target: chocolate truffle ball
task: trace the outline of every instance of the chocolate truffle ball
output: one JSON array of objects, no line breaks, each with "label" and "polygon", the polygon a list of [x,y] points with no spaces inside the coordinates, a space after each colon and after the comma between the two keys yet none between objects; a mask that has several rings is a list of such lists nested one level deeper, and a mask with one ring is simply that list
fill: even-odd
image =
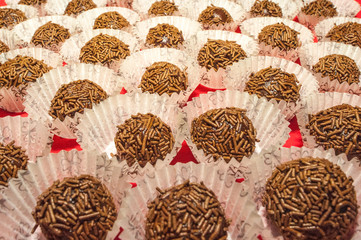
[{"label": "chocolate truffle ball", "polygon": [[19,4],[32,6],[36,6],[47,3],[47,0],[21,0],[17,3]]},{"label": "chocolate truffle ball", "polygon": [[97,7],[95,3],[91,0],[71,0],[73,1],[69,2],[65,10],[64,14],[66,15],[73,16],[77,16],[86,11]]},{"label": "chocolate truffle ball", "polygon": [[5,8],[1,8],[0,11],[0,28],[10,28],[23,21],[27,20],[27,18],[23,12],[21,10],[17,9]]},{"label": "chocolate truffle ball", "polygon": [[318,0],[311,2],[304,6],[301,10],[301,11],[307,15],[311,15],[321,17],[333,17],[337,16],[337,11],[335,7],[331,1],[327,0]]},{"label": "chocolate truffle ball", "polygon": [[282,17],[282,10],[278,4],[274,2],[267,0],[257,0],[252,7],[250,12],[252,17]]},{"label": "chocolate truffle ball", "polygon": [[209,6],[204,10],[202,12],[199,16],[198,20],[203,26],[206,29],[213,26],[217,26],[228,23],[232,23],[233,19],[226,9],[220,7],[216,7],[212,5],[213,6]]},{"label": "chocolate truffle ball", "polygon": [[333,41],[348,44],[355,46],[361,47],[361,24],[354,22],[348,22],[338,25],[334,26],[327,34],[326,37]]},{"label": "chocolate truffle ball", "polygon": [[298,37],[299,32],[296,31],[286,25],[282,23],[276,23],[278,24],[269,25],[263,28],[259,34],[258,37],[259,43],[263,43],[267,46],[268,45],[274,48],[278,47],[280,50],[287,51],[297,49],[300,45],[300,43]]},{"label": "chocolate truffle ball", "polygon": [[184,40],[182,32],[178,30],[175,26],[167,24],[158,24],[158,25],[150,29],[149,32],[146,37],[146,42],[148,45],[155,46],[172,48],[176,48],[183,44]]},{"label": "chocolate truffle ball", "polygon": [[107,12],[102,14],[97,17],[94,23],[93,29],[115,29],[120,30],[126,27],[128,27],[131,25],[130,24],[122,15],[115,11],[111,11],[113,12]]},{"label": "chocolate truffle ball", "polygon": [[39,46],[50,50],[59,49],[59,44],[64,42],[66,39],[70,38],[70,34],[69,30],[59,24],[53,23],[51,21],[47,23],[38,28],[35,32],[31,40],[31,41],[35,46]]},{"label": "chocolate truffle ball", "polygon": [[157,1],[152,4],[148,11],[149,16],[150,15],[159,16],[169,16],[173,15],[177,10],[178,12],[178,7],[176,6],[174,2],[170,2],[169,0],[160,0],[162,1]]}]

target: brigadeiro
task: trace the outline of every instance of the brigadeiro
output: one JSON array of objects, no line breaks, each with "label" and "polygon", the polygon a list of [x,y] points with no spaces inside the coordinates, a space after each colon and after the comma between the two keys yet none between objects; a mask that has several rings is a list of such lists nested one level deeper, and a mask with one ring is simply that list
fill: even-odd
[{"label": "brigadeiro", "polygon": [[0,27],[1,29],[5,29],[12,30],[14,26],[30,18],[33,18],[38,16],[38,12],[35,8],[30,6],[16,5],[9,5],[11,6],[0,7]]}]

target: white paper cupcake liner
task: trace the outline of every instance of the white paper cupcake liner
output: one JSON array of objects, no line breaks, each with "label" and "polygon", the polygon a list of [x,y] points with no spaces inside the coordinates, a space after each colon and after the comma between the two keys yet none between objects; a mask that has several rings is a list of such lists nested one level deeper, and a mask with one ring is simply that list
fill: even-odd
[{"label": "white paper cupcake liner", "polygon": [[[99,7],[101,8],[97,8],[86,11],[85,12],[81,14],[76,18],[79,29],[80,30],[84,31],[93,30],[94,24],[96,19],[102,14],[108,12],[117,12],[122,16],[128,21],[130,25],[133,25],[140,20],[139,16],[136,12],[131,10],[127,8],[117,7]],[[131,32],[131,27],[126,27],[128,28],[121,29],[124,31]]]},{"label": "white paper cupcake liner", "polygon": [[0,225],[1,229],[13,229],[13,231],[1,231],[0,236],[4,239],[45,239],[39,227],[32,236],[31,230],[36,225],[31,213],[36,205],[37,197],[49,187],[57,180],[60,180],[66,177],[73,177],[85,174],[92,175],[102,182],[108,189],[112,195],[117,209],[119,209],[125,192],[131,185],[124,180],[121,176],[120,170],[117,166],[116,161],[110,160],[104,155],[100,155],[95,151],[86,152],[84,151],[80,152],[73,150],[69,152],[63,151],[57,154],[52,154],[39,158],[37,163],[29,163],[28,170],[19,172],[19,178],[11,180],[9,187],[4,193],[0,209],[0,214],[2,218]]},{"label": "white paper cupcake liner", "polygon": [[281,111],[285,116],[287,120],[290,120],[299,110],[301,106],[301,102],[303,101],[311,95],[318,93],[318,83],[314,76],[313,76],[311,72],[295,63],[284,59],[266,56],[255,56],[238,62],[233,65],[227,70],[226,85],[227,89],[235,89],[243,92],[250,77],[250,75],[268,67],[279,68],[284,71],[290,74],[294,74],[299,82],[298,85],[301,85],[300,92],[300,99],[296,102],[292,102],[280,101],[279,103],[273,99],[269,101],[273,103],[278,106]]},{"label": "white paper cupcake liner", "polygon": [[[254,145],[256,145],[255,152],[259,152],[262,150],[273,147],[280,147],[285,143],[289,136],[290,129],[288,127],[289,123],[281,113],[277,105],[269,102],[264,98],[259,98],[255,95],[250,95],[245,92],[241,92],[234,90],[227,90],[223,91],[209,92],[206,94],[202,94],[198,97],[192,99],[183,110],[186,114],[186,140],[196,159],[200,162],[215,162],[211,154],[206,156],[204,151],[201,149],[197,149],[196,145],[192,142],[190,132],[191,128],[191,124],[193,120],[209,110],[220,108],[235,107],[247,110],[246,115],[251,121],[257,133],[256,139],[261,140]],[[216,161],[224,161],[222,157]]]},{"label": "white paper cupcake liner", "polygon": [[317,24],[315,28],[315,32],[319,42],[324,41],[331,41],[330,39],[326,38],[326,36],[328,33],[334,26],[349,22],[353,22],[361,24],[361,20],[360,18],[346,17],[333,17],[335,18],[330,18],[322,21]]},{"label": "white paper cupcake liner", "polygon": [[[313,35],[311,31],[304,26],[296,22],[286,19],[274,17],[258,17],[256,18],[249,19],[243,22],[240,27],[242,33],[250,36],[254,38],[258,41],[258,36],[262,29],[267,26],[279,23],[282,23],[296,31],[299,32],[298,38],[302,46],[309,43],[313,42]],[[281,50],[277,47],[273,48],[269,45],[265,45],[265,43],[260,43],[260,50],[259,55],[265,55],[284,58],[288,60],[295,61],[299,58],[299,49],[291,50],[287,51]]]},{"label": "white paper cupcake liner", "polygon": [[[315,95],[310,96],[305,103],[305,105],[297,115],[296,114],[301,133],[303,142],[305,147],[312,148],[323,148],[317,144],[314,136],[310,134],[310,130],[305,127],[309,122],[309,114],[315,114],[323,110],[339,105],[344,104],[348,104],[352,106],[356,106],[361,107],[361,97],[356,95],[352,94],[333,92],[328,92],[324,93],[319,93]],[[351,160],[352,162],[355,158]]]},{"label": "white paper cupcake liner", "polygon": [[252,201],[250,197],[242,197],[244,186],[240,183],[234,181],[225,181],[227,173],[227,165],[215,166],[212,164],[200,164],[189,163],[185,164],[178,164],[174,166],[165,166],[162,164],[157,164],[154,171],[137,180],[137,187],[130,190],[125,198],[113,231],[108,234],[112,239],[118,235],[120,226],[125,230],[118,237],[122,239],[131,239],[138,240],[145,239],[145,225],[147,210],[148,212],[147,204],[157,196],[157,187],[164,189],[180,184],[188,180],[198,183],[203,181],[206,187],[214,192],[221,204],[224,210],[226,218],[231,219],[231,224],[229,227],[227,239],[257,239],[257,237],[262,231],[262,222],[260,217],[257,213],[256,206]]},{"label": "white paper cupcake liner", "polygon": [[50,132],[64,138],[75,138],[76,126],[79,124],[82,114],[76,113],[74,117],[65,117],[64,121],[60,121],[59,119],[54,119],[47,113],[50,110],[51,102],[59,88],[64,84],[67,84],[74,81],[87,79],[98,85],[110,96],[114,94],[119,93],[124,84],[120,78],[116,76],[115,72],[107,68],[101,66],[79,63],[57,68],[50,71],[37,80],[38,82],[29,87],[25,102],[25,110],[29,115],[31,117],[46,124],[50,128]]},{"label": "white paper cupcake liner", "polygon": [[155,48],[151,49],[147,49],[133,54],[126,59],[121,65],[119,71],[127,84],[126,88],[128,92],[142,92],[141,88],[138,87],[141,82],[143,74],[146,72],[146,68],[157,62],[167,62],[175,65],[183,71],[187,72],[188,84],[188,88],[178,94],[174,93],[170,96],[165,93],[161,95],[164,96],[169,97],[171,102],[176,102],[181,105],[185,104],[193,90],[198,86],[198,82],[196,80],[199,69],[196,64],[197,63],[192,62],[192,58],[184,51],[179,50],[170,48]]},{"label": "white paper cupcake liner", "polygon": [[[163,122],[169,126],[174,137],[174,145],[172,151],[165,156],[164,162],[169,164],[180,149],[183,139],[182,124],[184,124],[180,118],[180,112],[177,104],[169,101],[169,98],[158,96],[160,95],[145,93],[130,93],[123,95],[116,95],[104,101],[95,107],[90,111],[86,110],[84,114],[81,122],[78,126],[77,139],[83,150],[94,148],[101,153],[107,153],[109,157],[117,153],[114,139],[118,130],[117,126],[123,123],[133,115],[140,113],[144,114],[151,113],[160,118]],[[143,171],[138,162],[134,163],[130,168],[124,159],[121,163],[127,175],[133,176],[138,172]]]},{"label": "white paper cupcake liner", "polygon": [[[313,66],[318,63],[320,58],[333,54],[337,54],[346,56],[353,59],[361,72],[361,49],[354,46],[341,43],[331,42],[321,42],[319,43],[313,43],[303,46],[300,50],[300,55],[301,65],[312,71]],[[336,80],[331,81],[329,77],[322,77],[322,73],[313,73],[319,82],[320,86],[320,92],[337,92],[350,93],[354,94],[361,95],[361,75],[359,79],[360,83],[349,84],[345,82],[341,84]]]},{"label": "white paper cupcake liner", "polygon": [[[61,0],[59,1],[48,1],[45,6],[45,11],[46,11],[48,15],[64,15],[64,13],[68,4],[73,0]],[[95,5],[97,5],[97,7],[102,7],[106,5],[107,1],[108,0],[92,0]]]},{"label": "white paper cupcake liner", "polygon": [[[13,59],[18,55],[31,57],[35,59],[44,61],[44,63],[53,68],[61,66],[62,62],[60,55],[52,51],[40,48],[25,48],[21,49],[16,49],[0,55],[0,64],[4,63],[9,59]],[[24,109],[24,104],[23,106],[24,99],[27,94],[27,89],[34,83],[29,83],[27,86],[21,85],[18,87],[5,88],[5,87],[0,88],[0,108],[10,112],[22,112]]]},{"label": "white paper cupcake liner", "polygon": [[[152,17],[156,17],[156,16],[148,14],[148,10],[149,10],[153,3],[161,1],[159,0],[133,0],[132,6],[134,10],[134,11],[138,12],[142,20],[147,19]],[[171,0],[171,2],[172,2],[177,6],[178,10],[173,13],[172,16],[187,16],[188,11],[187,7],[191,6],[188,4],[189,0]]]},{"label": "white paper cupcake liner", "polygon": [[212,68],[209,70],[204,67],[200,67],[197,61],[198,54],[202,47],[207,43],[208,39],[213,40],[233,41],[240,45],[245,52],[248,57],[254,56],[258,54],[259,50],[258,45],[256,41],[250,37],[242,34],[227,31],[215,30],[205,30],[197,33],[196,37],[191,39],[186,46],[186,50],[189,54],[193,60],[195,65],[200,68],[199,73],[197,77],[197,81],[203,85],[211,88],[220,89],[225,87],[224,83],[225,73],[225,69],[221,69],[221,68],[216,71]]},{"label": "white paper cupcake liner", "polygon": [[[28,19],[38,17],[39,15],[39,14],[38,10],[34,7],[25,5],[9,4],[6,6],[4,6],[0,7],[0,9],[9,8],[13,9],[17,9],[23,12]],[[11,30],[10,28],[9,30]]]},{"label": "white paper cupcake liner", "polygon": [[15,46],[13,38],[13,32],[9,30],[5,29],[0,29],[0,41],[1,41],[8,46],[10,50],[12,50],[16,47]]}]

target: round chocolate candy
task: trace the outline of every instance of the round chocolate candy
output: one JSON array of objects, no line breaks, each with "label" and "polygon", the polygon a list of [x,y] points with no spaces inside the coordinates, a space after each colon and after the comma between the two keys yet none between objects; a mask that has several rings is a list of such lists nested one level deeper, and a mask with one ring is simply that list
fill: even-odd
[{"label": "round chocolate candy", "polygon": [[107,12],[102,14],[97,17],[94,23],[93,29],[115,29],[120,30],[126,27],[130,27],[130,23],[119,13],[115,11],[110,11],[112,12]]},{"label": "round chocolate candy", "polygon": [[175,3],[168,0],[160,0],[162,1],[157,1],[152,4],[148,11],[149,16],[150,15],[159,16],[169,16],[173,15],[174,12],[178,11],[178,7],[175,4]]},{"label": "round chocolate candy", "polygon": [[19,4],[32,6],[36,6],[47,3],[47,0],[21,0],[17,3]]},{"label": "round chocolate candy", "polygon": [[86,11],[97,7],[95,3],[91,0],[73,0],[69,2],[65,10],[64,14],[66,15],[73,16],[77,16],[82,13]]},{"label": "round chocolate candy", "polygon": [[156,46],[172,48],[176,48],[181,45],[183,44],[184,40],[182,32],[178,30],[175,26],[167,24],[158,24],[158,25],[150,29],[149,32],[146,37],[146,43],[152,46]]},{"label": "round chocolate candy", "polygon": [[228,23],[232,23],[233,19],[226,9],[220,7],[216,7],[212,5],[213,6],[209,6],[204,10],[203,10],[199,16],[198,21],[198,22],[202,23],[204,28],[207,29],[212,26],[217,26]]},{"label": "round chocolate candy", "polygon": [[31,40],[31,41],[35,46],[39,46],[48,49],[52,50],[57,49],[59,48],[59,44],[64,42],[66,39],[70,38],[70,34],[69,30],[59,24],[53,23],[51,21],[47,23],[38,28],[35,32]]},{"label": "round chocolate candy", "polygon": [[287,51],[297,49],[300,45],[299,38],[298,40],[298,35],[299,33],[286,25],[282,23],[276,23],[278,24],[269,25],[263,28],[259,34],[258,37],[259,42],[272,47],[272,48],[276,48],[277,47],[281,50]]},{"label": "round chocolate candy", "polygon": [[333,17],[337,16],[337,11],[335,7],[331,1],[327,0],[318,0],[311,2],[304,6],[301,10],[301,11],[307,15],[310,15],[322,17]]},{"label": "round chocolate candy", "polygon": [[334,26],[327,34],[326,37],[333,41],[348,44],[355,46],[361,47],[361,25],[360,23],[352,22],[349,22]]},{"label": "round chocolate candy", "polygon": [[282,10],[278,4],[272,1],[266,0],[257,0],[252,7],[250,12],[252,17],[283,17]]},{"label": "round chocolate candy", "polygon": [[0,28],[7,28],[12,27],[17,24],[26,20],[27,20],[27,18],[23,12],[21,10],[17,9],[5,8],[1,8],[0,11]]}]

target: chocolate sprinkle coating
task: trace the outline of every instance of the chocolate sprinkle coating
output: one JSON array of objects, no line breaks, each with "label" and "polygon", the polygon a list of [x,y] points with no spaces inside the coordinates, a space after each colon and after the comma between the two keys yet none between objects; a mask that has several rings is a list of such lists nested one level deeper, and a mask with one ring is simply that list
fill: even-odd
[{"label": "chocolate sprinkle coating", "polygon": [[28,85],[29,82],[35,82],[37,78],[38,78],[52,69],[53,68],[45,64],[43,60],[38,60],[28,56],[23,56],[17,55],[14,59],[10,59],[0,66],[0,87],[4,87],[8,88],[13,87],[18,87],[22,85]]},{"label": "chocolate sprinkle coating", "polygon": [[348,22],[339,25],[335,25],[327,34],[326,37],[333,41],[348,44],[355,46],[361,47],[361,24],[353,22]]},{"label": "chocolate sprinkle coating", "polygon": [[66,84],[64,84],[59,88],[51,102],[49,113],[50,116],[55,119],[57,118],[63,122],[66,116],[73,118],[76,112],[83,113],[86,108],[91,109],[95,105],[108,98],[107,93],[98,85],[88,80],[79,80]]},{"label": "chocolate sprinkle coating", "polygon": [[217,26],[228,23],[232,23],[234,21],[230,14],[226,11],[226,9],[219,7],[215,7],[214,5],[210,5],[212,6],[209,6],[199,15],[198,22],[202,23],[204,28],[206,28],[206,29],[211,26]]},{"label": "chocolate sprinkle coating", "polygon": [[71,15],[77,16],[82,13],[88,10],[93,9],[97,7],[95,3],[91,0],[72,0],[67,6],[64,13],[66,15],[73,16]]},{"label": "chocolate sprinkle coating", "polygon": [[212,154],[214,160],[218,160],[221,156],[227,163],[233,158],[240,162],[244,156],[250,156],[255,150],[256,137],[257,133],[250,119],[246,115],[246,110],[234,107],[228,108],[221,108],[209,110],[193,120],[191,126],[191,140],[197,147],[197,149],[202,149],[206,155]]},{"label": "chocolate sprinkle coating", "polygon": [[8,28],[13,26],[17,24],[26,20],[27,20],[27,18],[24,13],[20,10],[19,9],[1,8],[0,11],[0,28]]},{"label": "chocolate sprinkle coating", "polygon": [[333,148],[337,154],[345,153],[350,161],[354,157],[361,157],[361,148],[360,144],[361,140],[361,123],[360,116],[361,108],[356,106],[354,107],[347,104],[343,104],[329,108],[309,116],[309,122],[305,127],[310,130],[310,134],[315,137],[316,143],[327,150]]},{"label": "chocolate sprinkle coating", "polygon": [[187,73],[178,68],[176,65],[166,62],[154,62],[151,66],[147,67],[145,72],[142,77],[141,82],[139,86],[142,90],[142,92],[157,93],[161,95],[165,93],[170,96],[174,93],[179,93],[182,91],[186,90],[188,86],[188,82]]},{"label": "chocolate sprinkle coating", "polygon": [[184,40],[182,32],[178,30],[175,26],[167,24],[158,24],[158,25],[152,28],[150,28],[149,32],[146,37],[146,43],[152,46],[156,46],[172,48],[177,48],[178,46],[183,44]]},{"label": "chocolate sprinkle coating", "polygon": [[165,159],[166,155],[172,151],[174,144],[174,138],[170,127],[158,117],[150,113],[144,114],[138,113],[137,115],[133,115],[122,124],[117,126],[118,130],[114,140],[118,155],[121,160],[126,160],[128,165],[131,166],[137,161],[142,168],[149,162],[154,165],[158,159],[163,160]]},{"label": "chocolate sprinkle coating", "polygon": [[122,15],[115,11],[111,11],[113,12],[107,12],[102,14],[97,17],[94,23],[93,29],[115,29],[120,30],[126,27],[128,27],[131,25],[130,24]]},{"label": "chocolate sprinkle coating", "polygon": [[259,97],[265,97],[269,100],[274,98],[278,103],[282,100],[289,102],[296,102],[299,100],[300,96],[299,92],[301,87],[297,85],[298,81],[295,74],[290,74],[281,70],[280,68],[275,68],[269,67],[256,72],[258,73],[253,73],[249,76],[249,80],[246,84],[245,91],[251,94],[255,94]]},{"label": "chocolate sprinkle coating", "polygon": [[301,10],[304,13],[308,15],[312,15],[322,17],[333,17],[337,16],[337,11],[335,7],[331,1],[327,0],[316,0],[304,6]]},{"label": "chocolate sprinkle coating", "polygon": [[32,6],[36,6],[47,3],[47,0],[21,0],[17,3],[19,4]]},{"label": "chocolate sprinkle coating", "polygon": [[238,61],[247,57],[246,53],[241,46],[236,43],[235,41],[213,40],[208,39],[207,43],[201,48],[199,52],[197,57],[198,63],[201,67],[204,67],[209,70],[213,68],[216,72],[220,68],[224,69],[228,66],[232,65],[233,63]]},{"label": "chocolate sprinkle coating", "polygon": [[279,165],[273,172],[271,177],[267,180],[265,192],[263,198],[263,204],[266,208],[268,216],[279,229],[286,240],[326,240],[330,239],[343,240],[349,232],[355,223],[358,209],[355,190],[353,184],[353,179],[346,176],[339,166],[333,164],[326,159],[312,158],[302,158]]},{"label": "chocolate sprinkle coating", "polygon": [[0,185],[4,186],[8,186],[8,181],[12,178],[18,177],[17,176],[17,174],[19,170],[24,170],[27,168],[27,164],[29,159],[25,152],[20,146],[16,146],[14,145],[15,141],[13,141],[6,145],[0,143],[0,170],[1,168],[0,175]]},{"label": "chocolate sprinkle coating", "polygon": [[258,39],[260,43],[264,43],[271,46],[274,48],[278,47],[282,50],[287,51],[298,48],[300,45],[300,41],[299,43],[298,36],[299,32],[296,31],[286,25],[282,23],[276,23],[278,24],[269,25],[263,28],[259,34]]},{"label": "chocolate sprinkle coating", "polygon": [[338,80],[339,83],[347,82],[349,84],[355,83],[359,83],[360,71],[355,61],[347,56],[335,54],[331,54],[333,55],[328,55],[319,59],[318,63],[316,63],[311,69],[316,73],[321,73],[323,77],[328,77],[332,80]]},{"label": "chocolate sprinkle coating", "polygon": [[79,60],[83,63],[99,63],[109,65],[115,61],[118,61],[125,58],[130,55],[129,45],[128,45],[121,41],[116,37],[105,34],[99,34],[87,42],[81,49]]},{"label": "chocolate sprinkle coating", "polygon": [[57,180],[45,191],[37,198],[37,204],[32,214],[36,224],[32,232],[34,232],[39,225],[43,233],[47,239],[55,240],[72,239],[90,239],[105,240],[107,234],[112,228],[117,216],[117,212],[112,195],[103,183],[94,177],[89,175],[83,175],[76,177],[69,177],[65,178],[61,181]]},{"label": "chocolate sprinkle coating", "polygon": [[52,50],[53,49],[60,46],[59,45],[59,44],[64,42],[66,39],[70,38],[70,34],[69,30],[59,24],[53,23],[50,20],[49,22],[43,25],[36,30],[31,40],[31,44],[32,43],[36,46],[40,46],[44,48]]},{"label": "chocolate sprinkle coating", "polygon": [[176,6],[174,2],[170,2],[169,0],[160,0],[162,1],[157,1],[152,4],[148,11],[149,16],[150,15],[159,16],[170,16],[174,14],[174,12],[178,11],[178,7]]},{"label": "chocolate sprinkle coating", "polygon": [[9,51],[10,49],[4,42],[0,41],[0,53],[4,53]]},{"label": "chocolate sprinkle coating", "polygon": [[225,213],[221,205],[213,191],[209,190],[203,183],[190,183],[189,180],[181,184],[164,190],[157,188],[159,194],[153,201],[148,204],[148,210],[145,229],[146,235],[145,240],[181,239],[204,240],[202,239],[213,240],[226,240],[228,228],[230,224],[230,220],[226,218]]},{"label": "chocolate sprinkle coating", "polygon": [[274,2],[267,0],[257,0],[252,7],[250,12],[253,18],[254,17],[283,17],[282,10],[278,4]]}]

